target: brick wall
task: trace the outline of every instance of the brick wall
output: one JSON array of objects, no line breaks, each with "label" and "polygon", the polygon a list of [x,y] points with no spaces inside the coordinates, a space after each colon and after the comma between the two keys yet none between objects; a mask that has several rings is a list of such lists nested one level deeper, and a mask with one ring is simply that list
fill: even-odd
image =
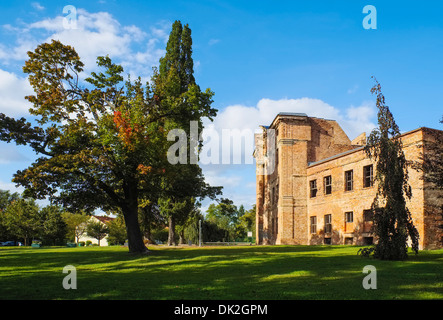
[{"label": "brick wall", "polygon": [[[257,244],[264,244],[366,244],[373,238],[370,232],[371,222],[365,220],[364,211],[370,208],[376,193],[376,185],[365,186],[365,168],[373,164],[364,152],[361,139],[351,142],[336,121],[310,117],[298,114],[278,114],[269,128],[275,129],[276,167],[273,173],[269,175],[263,174],[262,163],[257,160]],[[409,169],[409,181],[412,188],[413,197],[407,204],[420,235],[420,248],[440,248],[442,236],[439,226],[442,222],[441,210],[435,210],[442,207],[438,192],[425,188],[419,171]],[[423,150],[423,142],[428,136],[425,129],[418,129],[402,135],[405,155],[408,160],[418,161]],[[345,190],[347,172],[352,171],[352,190]],[[316,180],[317,192],[315,197],[311,197],[310,182]],[[316,231],[311,230],[311,216],[316,218]],[[325,177],[330,177],[328,181],[330,194],[325,193]],[[260,135],[256,135],[256,143],[260,139]],[[372,174],[376,174],[374,165]]]}]

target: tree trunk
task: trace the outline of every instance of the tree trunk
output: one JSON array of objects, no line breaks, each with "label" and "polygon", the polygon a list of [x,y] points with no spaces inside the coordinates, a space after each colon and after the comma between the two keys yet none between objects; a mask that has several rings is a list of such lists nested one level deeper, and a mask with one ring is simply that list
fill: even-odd
[{"label": "tree trunk", "polygon": [[174,217],[170,216],[169,219],[169,227],[168,240],[168,244],[169,246],[174,245],[174,246],[176,245],[175,238],[175,221]]},{"label": "tree trunk", "polygon": [[137,207],[125,207],[127,208],[122,208],[124,216],[127,234],[128,240],[128,247],[130,253],[146,253],[148,250],[144,244],[142,235],[140,229],[138,218],[138,212]]},{"label": "tree trunk", "polygon": [[184,244],[185,242],[184,231],[184,227],[183,227],[179,234],[179,244]]}]

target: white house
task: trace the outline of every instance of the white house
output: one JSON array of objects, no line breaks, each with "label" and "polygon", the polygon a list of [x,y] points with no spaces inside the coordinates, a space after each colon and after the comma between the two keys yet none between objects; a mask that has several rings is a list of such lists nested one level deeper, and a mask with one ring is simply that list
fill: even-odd
[{"label": "white house", "polygon": [[[115,219],[115,218],[104,216],[91,216],[90,220],[88,222],[94,221],[95,222],[99,222],[103,224],[106,224]],[[82,242],[91,241],[93,245],[94,244],[98,244],[98,240],[94,238],[88,236],[85,231],[79,238],[78,242]],[[100,246],[108,246],[107,236],[100,240]]]}]

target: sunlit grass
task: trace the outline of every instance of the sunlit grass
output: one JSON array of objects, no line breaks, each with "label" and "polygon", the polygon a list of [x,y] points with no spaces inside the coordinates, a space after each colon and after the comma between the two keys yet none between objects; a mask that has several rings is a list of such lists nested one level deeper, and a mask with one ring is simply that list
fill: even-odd
[{"label": "sunlit grass", "polygon": [[[148,256],[128,254],[127,248],[117,247],[37,248],[11,247],[0,248],[0,299],[213,299],[269,299],[273,300],[284,299],[443,299],[443,250],[421,252],[417,255],[412,254],[407,261],[380,261],[357,256],[358,247],[346,246],[263,246],[233,247],[192,247],[176,248],[153,246]],[[361,272],[366,264],[377,268],[377,290],[365,290],[362,285],[363,278],[368,275]],[[74,265],[77,271],[77,290],[65,290],[62,285],[63,278],[68,275],[62,272],[65,265]]]}]

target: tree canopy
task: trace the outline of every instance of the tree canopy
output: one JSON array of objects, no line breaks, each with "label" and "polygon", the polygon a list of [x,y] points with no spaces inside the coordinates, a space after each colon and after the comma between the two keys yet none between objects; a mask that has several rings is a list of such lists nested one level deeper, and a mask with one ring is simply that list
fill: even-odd
[{"label": "tree canopy", "polygon": [[[162,184],[175,191],[174,177],[180,174],[182,168],[171,166],[167,160],[167,131],[178,126],[183,129],[192,119],[201,122],[202,117],[213,118],[217,111],[211,107],[212,90],[201,91],[193,76],[191,50],[192,44],[189,27],[182,28],[180,21],[175,21],[168,44],[167,53],[160,61],[160,72],[155,72],[150,83],[142,84],[140,77],[134,81],[123,77],[123,67],[112,62],[110,57],[97,57],[97,64],[101,72],[92,72],[86,79],[86,84],[81,84],[79,79],[83,77],[83,63],[74,48],[55,40],[41,44],[30,53],[23,70],[27,75],[35,93],[25,98],[32,103],[30,112],[39,124],[34,126],[24,118],[14,119],[0,113],[0,140],[30,146],[39,156],[32,165],[14,175],[13,181],[25,188],[24,195],[38,199],[46,198],[73,211],[84,210],[91,212],[97,208],[122,212],[127,230],[129,248],[130,252],[146,252],[138,220],[139,209],[151,201],[155,201],[161,193],[158,189]],[[196,196],[203,196],[209,194],[197,188],[208,188],[198,167],[189,177],[198,178],[199,182],[189,193]]]}]

